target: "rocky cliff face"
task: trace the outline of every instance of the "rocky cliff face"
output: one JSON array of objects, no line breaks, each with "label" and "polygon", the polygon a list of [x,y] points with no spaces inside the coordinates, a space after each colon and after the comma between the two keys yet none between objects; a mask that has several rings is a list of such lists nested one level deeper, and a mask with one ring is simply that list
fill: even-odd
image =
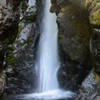
[{"label": "rocky cliff face", "polygon": [[[36,50],[38,45],[38,42],[40,34],[39,26],[41,21],[42,15],[41,11],[43,6],[42,1],[38,0],[29,0],[28,5],[29,5],[27,9],[23,15],[20,19],[21,19],[19,24],[18,25],[18,33],[16,38],[14,42],[10,45],[8,45],[8,49],[6,53],[7,57],[6,58],[7,65],[6,72],[7,77],[6,80],[6,85],[3,97],[3,100],[16,100],[15,95],[18,94],[24,94],[32,92],[34,92],[36,87],[36,75],[34,66]],[[33,76],[35,77],[32,77]]]},{"label": "rocky cliff face", "polygon": [[6,63],[4,62],[5,52],[7,51],[8,45],[8,44],[13,43],[13,42],[15,39],[17,35],[18,31],[18,25],[20,20],[20,16],[22,16],[27,8],[28,6],[28,0],[0,0],[0,74],[1,72],[0,77],[0,94],[2,94],[3,93],[6,81],[5,80],[6,77],[4,73],[6,72],[4,70],[6,66]]},{"label": "rocky cliff face", "polygon": [[[27,0],[21,1],[23,0],[16,0],[18,1],[10,0],[5,1],[7,0],[0,0],[0,52],[1,50],[0,55],[0,66],[2,66],[3,60],[2,54],[3,56],[4,54],[4,53],[7,47],[7,44],[12,43],[15,39],[17,35],[18,31],[18,25],[20,18],[21,14],[24,13],[25,9],[26,11],[27,5]],[[23,8],[24,7],[26,8]]]},{"label": "rocky cliff face", "polygon": [[99,78],[100,76],[100,12],[99,14],[100,8],[100,1],[96,0],[86,0],[85,7],[85,9],[86,7],[89,12],[89,17],[90,23],[92,26],[92,36],[90,42],[90,50],[92,54],[95,59],[95,70],[94,68],[96,76]]},{"label": "rocky cliff face", "polygon": [[[91,69],[92,68],[92,64],[90,63],[92,59],[91,56],[89,49],[89,45],[90,39],[92,34],[90,25],[89,24],[88,15],[87,11],[82,8],[75,2],[62,0],[63,1],[58,0],[57,2],[56,0],[56,4],[59,9],[55,10],[57,11],[58,20],[57,18],[59,33],[59,41],[61,52],[60,50],[61,54],[62,62],[61,67],[58,74],[59,79],[58,77],[60,83],[63,88],[76,90],[87,75]],[[72,86],[70,85],[71,83],[72,85]],[[56,9],[55,7],[54,9]]]},{"label": "rocky cliff face", "polygon": [[17,32],[18,34],[18,25],[20,18],[21,14],[23,14],[27,7],[27,0],[16,0],[18,1],[10,0],[5,1],[7,0],[0,0],[0,47],[2,48],[7,44],[13,42],[16,37]]},{"label": "rocky cliff face", "polygon": [[[100,19],[99,18],[100,14],[98,13],[100,8],[99,5],[100,2],[97,0],[55,0],[51,0],[52,4],[51,10],[52,12],[56,12],[58,18],[57,18],[59,33],[59,42],[61,51],[60,52],[61,55],[60,55],[62,63],[58,75],[59,82],[61,87],[67,89],[77,90],[80,86],[82,83],[82,81],[85,86],[83,84],[82,86],[81,94],[80,98],[75,99],[77,100],[81,100],[83,99],[87,100],[92,100],[92,98],[90,99],[91,96],[97,92],[99,93],[98,90],[96,90],[92,84],[96,84],[94,85],[99,87],[97,83],[100,81],[96,81],[96,77],[94,76],[93,72],[88,76],[85,82],[83,82],[84,80],[86,77],[90,72],[92,68],[94,68],[97,76],[99,75],[99,70],[100,68],[99,63],[100,41],[99,43],[100,38],[99,33],[100,33],[99,26],[98,27]],[[88,91],[91,95],[89,95],[87,92],[87,97],[86,97],[83,95],[81,95]],[[90,87],[87,86],[87,88],[85,87],[87,83],[89,82],[90,83],[91,81],[91,85],[89,84]],[[90,93],[92,88],[94,92]]]}]

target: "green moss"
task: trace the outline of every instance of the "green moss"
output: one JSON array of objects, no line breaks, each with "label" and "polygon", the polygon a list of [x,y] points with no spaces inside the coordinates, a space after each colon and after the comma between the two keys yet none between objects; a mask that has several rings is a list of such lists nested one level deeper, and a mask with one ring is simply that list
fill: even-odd
[{"label": "green moss", "polygon": [[96,8],[100,8],[100,3],[99,1],[96,5]]},{"label": "green moss", "polygon": [[18,26],[19,34],[21,32],[23,28],[22,28],[20,24]]},{"label": "green moss", "polygon": [[22,23],[26,23],[27,22],[24,18],[22,21]]},{"label": "green moss", "polygon": [[32,6],[28,9],[31,10],[32,10],[36,8],[36,6]]},{"label": "green moss", "polygon": [[16,48],[12,45],[11,44],[9,45],[8,46],[9,51],[14,51]]},{"label": "green moss", "polygon": [[98,10],[94,12],[93,13],[91,17],[90,15],[90,22],[93,24],[100,25],[100,9]]},{"label": "green moss", "polygon": [[31,23],[32,21],[27,19],[23,19],[22,22],[23,23]]},{"label": "green moss", "polygon": [[96,79],[100,81],[100,74],[99,74],[95,72],[94,73],[94,74],[96,78]]},{"label": "green moss", "polygon": [[90,14],[89,19],[90,19],[90,23],[96,25],[100,25],[100,0],[86,0],[85,5],[85,6],[88,10]]},{"label": "green moss", "polygon": [[7,56],[6,60],[7,64],[7,66],[14,64],[15,64],[16,60],[16,59],[13,52],[16,48],[12,45],[10,45],[12,44],[8,45],[7,55],[5,56]]},{"label": "green moss", "polygon": [[19,23],[18,27],[18,31],[17,38],[19,38],[20,34],[21,33],[23,29],[21,25]]},{"label": "green moss", "polygon": [[7,60],[8,64],[7,62],[8,65],[15,64],[16,60],[14,56],[13,55],[9,55],[7,58]]},{"label": "green moss", "polygon": [[90,4],[92,3],[88,0],[86,0],[85,4],[85,8],[87,8],[88,9]]},{"label": "green moss", "polygon": [[24,20],[23,18],[22,23],[28,23],[28,22],[25,18]]}]

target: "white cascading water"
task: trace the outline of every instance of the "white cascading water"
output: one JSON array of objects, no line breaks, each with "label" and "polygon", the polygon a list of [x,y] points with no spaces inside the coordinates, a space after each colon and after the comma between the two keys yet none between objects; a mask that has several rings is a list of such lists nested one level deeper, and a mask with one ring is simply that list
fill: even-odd
[{"label": "white cascading water", "polygon": [[57,34],[57,30],[56,15],[51,13],[50,13],[49,9],[50,11],[50,0],[45,0],[46,5],[45,3],[44,13],[44,17],[42,23],[43,27],[42,25],[42,32],[39,45],[39,61],[37,62],[39,65],[39,79],[40,77],[39,82],[39,92],[44,92],[50,90],[58,89],[58,85],[57,76],[56,77],[57,70],[59,67],[58,55],[57,38],[58,37]]},{"label": "white cascading water", "polygon": [[58,28],[57,30],[56,15],[51,13],[50,12],[50,7],[51,5],[50,0],[45,0],[44,16],[42,22],[41,30],[42,28],[41,33],[42,31],[39,44],[38,52],[38,56],[36,64],[36,68],[38,69],[37,72],[38,76],[39,76],[37,93],[28,94],[19,96],[19,98],[26,99],[32,99],[30,98],[39,99],[43,99],[47,100],[60,99],[70,98],[74,96],[75,96],[75,94],[69,91],[66,91],[59,89],[59,86],[57,78],[57,72],[59,68],[60,64],[59,66],[58,48],[57,44],[58,38],[57,34],[58,32],[57,33]]}]

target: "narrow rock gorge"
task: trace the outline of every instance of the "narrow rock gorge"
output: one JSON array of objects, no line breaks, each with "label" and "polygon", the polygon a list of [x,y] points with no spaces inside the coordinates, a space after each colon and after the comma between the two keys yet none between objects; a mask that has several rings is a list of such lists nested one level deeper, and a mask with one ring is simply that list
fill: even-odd
[{"label": "narrow rock gorge", "polygon": [[[75,98],[72,100],[100,100],[100,44],[100,1],[98,0],[51,0],[51,4],[50,13],[55,13],[57,17],[58,35],[58,47],[60,64],[60,68],[58,69],[57,76],[60,88],[67,91],[71,91],[77,94]],[[41,23],[44,16],[43,12],[45,9],[44,5],[46,0],[0,0],[0,68],[0,100],[17,100],[15,99],[11,99],[13,95],[14,96],[22,94],[34,93],[36,91],[38,76],[36,73],[35,63],[37,59],[36,56],[39,43],[39,41],[41,34]],[[48,27],[52,27],[54,26],[50,26]],[[69,100],[71,99],[66,99]]]}]

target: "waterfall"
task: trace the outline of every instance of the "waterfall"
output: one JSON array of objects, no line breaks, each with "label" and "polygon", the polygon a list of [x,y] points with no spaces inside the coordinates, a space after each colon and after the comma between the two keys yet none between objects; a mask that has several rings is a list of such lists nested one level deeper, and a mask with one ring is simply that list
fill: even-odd
[{"label": "waterfall", "polygon": [[57,40],[57,36],[58,38],[57,33],[58,33],[57,30],[56,15],[51,13],[50,13],[49,9],[50,11],[50,0],[46,0],[45,2],[44,15],[42,23],[41,35],[40,39],[39,48],[38,48],[39,50],[38,55],[39,53],[37,64],[38,62],[39,72],[39,83],[38,81],[39,85],[39,92],[45,92],[43,91],[53,90],[58,88],[57,73],[57,69],[59,68],[58,53]]},{"label": "waterfall", "polygon": [[50,0],[45,0],[44,15],[41,25],[41,34],[39,43],[38,52],[37,58],[35,66],[37,70],[37,74],[39,78],[38,81],[38,85],[37,83],[38,88],[36,92],[36,93],[29,94],[18,96],[18,98],[21,98],[26,100],[27,99],[43,99],[41,100],[46,99],[44,100],[62,99],[71,98],[75,96],[75,94],[69,91],[66,91],[59,88],[59,86],[57,78],[57,72],[60,66],[59,62],[58,49],[57,41],[58,37],[58,36],[57,32],[58,33],[57,29],[58,31],[56,20],[56,15],[51,13],[50,12],[50,7],[51,5]]}]

